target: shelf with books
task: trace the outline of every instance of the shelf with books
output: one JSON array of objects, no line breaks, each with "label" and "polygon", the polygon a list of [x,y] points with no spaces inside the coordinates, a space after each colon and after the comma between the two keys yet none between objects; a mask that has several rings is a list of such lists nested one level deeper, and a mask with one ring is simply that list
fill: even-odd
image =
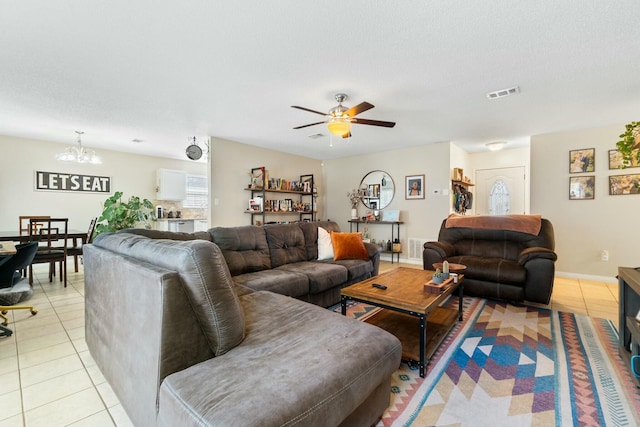
[{"label": "shelf with books", "polygon": [[[252,185],[244,190],[251,192],[248,209],[244,212],[251,215],[251,224],[264,224],[266,215],[297,215],[299,221],[314,221],[316,216],[316,208],[315,199],[317,195],[315,190],[313,174],[300,175],[299,180],[287,180],[280,178],[269,178],[267,170],[263,167],[251,169]],[[275,198],[277,194],[288,194],[296,197]]]}]

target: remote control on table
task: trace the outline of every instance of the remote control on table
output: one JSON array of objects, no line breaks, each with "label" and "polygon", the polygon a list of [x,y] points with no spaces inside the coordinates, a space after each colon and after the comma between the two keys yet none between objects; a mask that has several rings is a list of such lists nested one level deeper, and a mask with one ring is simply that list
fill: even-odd
[{"label": "remote control on table", "polygon": [[377,288],[379,289],[386,290],[387,288],[387,286],[381,284],[375,283],[373,283],[372,286]]}]

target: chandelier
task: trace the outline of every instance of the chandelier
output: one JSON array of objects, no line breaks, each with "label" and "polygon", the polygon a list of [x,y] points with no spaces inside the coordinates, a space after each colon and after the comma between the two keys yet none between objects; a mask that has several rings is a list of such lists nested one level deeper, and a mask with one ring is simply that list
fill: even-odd
[{"label": "chandelier", "polygon": [[82,163],[101,164],[102,162],[100,158],[96,154],[94,150],[86,148],[82,146],[81,135],[85,133],[81,131],[74,131],[78,134],[77,141],[78,146],[69,146],[62,152],[56,155],[56,159],[61,161]]}]

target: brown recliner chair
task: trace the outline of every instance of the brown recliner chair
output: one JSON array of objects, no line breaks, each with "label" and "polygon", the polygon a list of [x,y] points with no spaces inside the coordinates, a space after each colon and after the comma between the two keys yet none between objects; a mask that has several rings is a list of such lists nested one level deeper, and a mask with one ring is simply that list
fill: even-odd
[{"label": "brown recliner chair", "polygon": [[[557,256],[554,251],[555,244],[553,226],[548,220],[535,215],[508,215],[504,216],[476,216],[447,218],[442,223],[437,242],[428,242],[424,244],[423,257],[423,269],[433,270],[433,264],[447,260],[451,263],[466,265],[464,284],[464,290],[466,295],[502,299],[514,302],[527,301],[548,304],[551,297]],[[525,231],[514,231],[520,223],[525,223],[530,227]],[[535,229],[536,220],[540,227],[536,233],[530,230]]]}]

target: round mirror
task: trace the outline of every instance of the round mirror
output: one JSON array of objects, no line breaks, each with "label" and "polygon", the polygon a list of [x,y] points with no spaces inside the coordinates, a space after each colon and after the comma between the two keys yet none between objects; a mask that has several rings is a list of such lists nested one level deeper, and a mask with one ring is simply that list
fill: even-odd
[{"label": "round mirror", "polygon": [[363,204],[368,208],[374,210],[384,209],[386,207],[390,204],[394,196],[395,190],[395,185],[393,180],[387,172],[379,170],[374,170],[365,175],[360,184],[360,188],[363,188],[367,190],[367,195],[363,199]]}]

